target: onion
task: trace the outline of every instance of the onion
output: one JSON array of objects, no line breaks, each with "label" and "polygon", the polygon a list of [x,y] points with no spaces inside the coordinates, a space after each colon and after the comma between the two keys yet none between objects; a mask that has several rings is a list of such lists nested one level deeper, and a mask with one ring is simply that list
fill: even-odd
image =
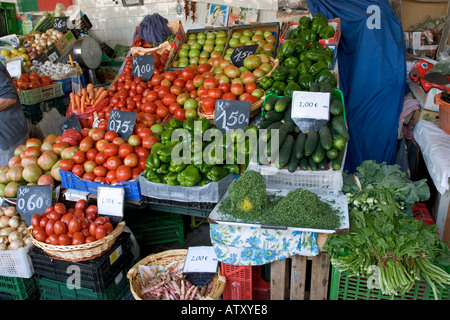
[{"label": "onion", "polygon": [[11,206],[10,206],[4,209],[4,211],[5,215],[11,217],[15,216],[17,215],[17,211],[15,207]]},{"label": "onion", "polygon": [[8,236],[0,236],[0,243],[8,243],[9,239],[8,241]]},{"label": "onion", "polygon": [[26,222],[24,222],[26,221],[22,219],[21,218],[19,227],[23,227],[28,228],[28,226]]},{"label": "onion", "polygon": [[0,236],[10,236],[8,235],[14,231],[16,231],[15,228],[9,227],[7,227],[0,230]]},{"label": "onion", "polygon": [[47,46],[49,46],[53,44],[53,41],[49,40],[47,42]]},{"label": "onion", "polygon": [[0,217],[4,215],[4,211],[1,207],[0,210]]},{"label": "onion", "polygon": [[24,243],[24,247],[25,246],[32,242],[32,240],[30,236],[26,236],[22,239]]},{"label": "onion", "polygon": [[63,33],[59,33],[56,35],[57,39],[59,39],[63,38],[64,34]]},{"label": "onion", "polygon": [[0,225],[1,227],[5,227],[9,226],[9,221],[10,217],[5,215],[5,216],[0,217]]},{"label": "onion", "polygon": [[23,234],[17,231],[15,231],[11,233],[10,234],[8,237],[9,242],[11,243],[15,240],[22,240],[23,238]]},{"label": "onion", "polygon": [[35,34],[34,36],[35,40],[38,40],[40,38],[40,34]]},{"label": "onion", "polygon": [[23,240],[19,239],[12,241],[7,248],[9,250],[16,250],[23,246],[24,243]]},{"label": "onion", "polygon": [[0,250],[7,250],[7,245],[4,243],[0,243]]},{"label": "onion", "polygon": [[9,226],[17,229],[20,225],[20,218],[16,216],[15,217],[11,217],[9,221]]}]

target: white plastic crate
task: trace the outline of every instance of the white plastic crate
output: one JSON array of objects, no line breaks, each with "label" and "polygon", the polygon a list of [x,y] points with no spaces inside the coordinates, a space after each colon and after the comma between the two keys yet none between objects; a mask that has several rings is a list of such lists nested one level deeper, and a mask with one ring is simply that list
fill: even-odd
[{"label": "white plastic crate", "polygon": [[28,253],[34,245],[31,243],[25,247],[14,250],[0,250],[0,275],[3,276],[25,278],[30,278],[34,273],[31,259]]},{"label": "white plastic crate", "polygon": [[267,188],[286,190],[293,190],[298,188],[302,188],[319,193],[324,193],[337,194],[342,192],[343,182],[343,169],[347,151],[347,147],[346,145],[341,170],[335,170],[331,169],[325,170],[318,170],[314,171],[310,170],[302,170],[298,169],[294,172],[290,172],[286,169],[278,169],[272,165],[259,165],[256,163],[251,162],[246,170],[252,170],[260,173],[265,179]]}]

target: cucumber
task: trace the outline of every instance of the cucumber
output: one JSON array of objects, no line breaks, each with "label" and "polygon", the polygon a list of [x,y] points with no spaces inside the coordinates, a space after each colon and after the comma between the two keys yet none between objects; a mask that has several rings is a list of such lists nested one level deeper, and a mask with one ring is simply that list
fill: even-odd
[{"label": "cucumber", "polygon": [[311,156],[311,157],[316,164],[320,163],[325,157],[325,151],[321,144],[319,143],[318,143],[316,148],[314,152]]},{"label": "cucumber", "polygon": [[319,131],[319,136],[320,144],[322,145],[323,149],[328,150],[332,148],[332,138],[330,130],[328,126],[323,126]]},{"label": "cucumber", "polygon": [[[281,148],[290,131],[291,125],[290,123],[283,123],[278,129],[278,141],[279,141],[278,145],[280,150],[281,150]],[[271,140],[273,139],[270,139],[267,143],[266,149],[267,151],[267,155],[271,157],[274,156],[276,156],[276,153],[272,153],[271,146]],[[286,161],[286,163],[285,166],[287,163]]]},{"label": "cucumber", "polygon": [[[287,167],[288,165],[288,171],[292,173],[296,171],[299,165],[300,161],[300,159],[297,159],[296,155],[295,157],[295,148],[293,145],[291,152],[290,158]],[[295,146],[295,141],[294,144]]]},{"label": "cucumber", "polygon": [[312,171],[316,171],[318,167],[317,163],[313,161],[312,157],[308,157],[308,164],[310,168]]},{"label": "cucumber", "polygon": [[328,165],[328,160],[329,159],[325,158],[318,164],[318,169],[322,170],[326,170]]},{"label": "cucumber", "polygon": [[329,110],[332,115],[335,116],[341,115],[343,112],[343,105],[341,101],[342,100],[337,99],[333,99],[330,104]]},{"label": "cucumber", "polygon": [[289,162],[293,147],[294,143],[294,139],[292,135],[287,135],[284,140],[280,148],[278,156],[276,166],[280,169],[284,168]]},{"label": "cucumber", "polygon": [[313,130],[309,130],[309,131],[306,138],[304,148],[304,154],[305,156],[309,156],[313,154],[316,148],[318,143],[319,143],[319,139],[317,131]]},{"label": "cucumber", "polygon": [[306,139],[307,135],[305,133],[301,132],[302,133],[299,133],[295,142],[294,151],[295,149],[295,156],[297,159],[301,159],[304,155],[304,146]]},{"label": "cucumber", "polygon": [[274,98],[266,100],[266,103],[264,105],[264,109],[265,111],[269,111],[274,109],[275,104],[279,99],[278,97],[274,97]]},{"label": "cucumber", "polygon": [[266,128],[266,132],[261,135],[261,137],[262,141],[267,142],[270,140],[271,136],[271,130],[274,129],[279,129],[283,123],[284,122],[279,121],[275,121],[277,122],[274,122]]},{"label": "cucumber", "polygon": [[274,106],[274,110],[278,112],[284,112],[288,107],[291,103],[292,99],[290,96],[284,96],[280,98],[277,101]]},{"label": "cucumber", "polygon": [[274,122],[270,121],[264,120],[265,121],[261,121],[258,125],[258,129],[265,129],[273,123]]},{"label": "cucumber", "polygon": [[294,128],[294,133],[298,133],[297,134],[301,133],[301,130],[300,129],[296,124]]},{"label": "cucumber", "polygon": [[266,121],[270,121],[274,122],[282,120],[284,116],[284,114],[276,111],[275,110],[271,110],[264,113],[264,120]]},{"label": "cucumber", "polygon": [[337,150],[338,151],[344,150],[344,149],[346,145],[346,140],[342,137],[340,135],[334,134],[332,135],[333,143],[333,148]]},{"label": "cucumber", "polygon": [[331,93],[333,89],[332,85],[327,81],[325,81],[320,84],[320,92],[327,92]]},{"label": "cucumber", "polygon": [[315,82],[311,84],[309,91],[312,92],[320,92],[320,85],[316,82]]},{"label": "cucumber", "polygon": [[306,157],[304,157],[300,159],[299,165],[302,171],[303,170],[308,170],[308,158]]},{"label": "cucumber", "polygon": [[332,169],[335,170],[340,170],[342,165],[343,158],[345,151],[346,150],[340,150],[339,153],[338,157],[332,160]]},{"label": "cucumber", "polygon": [[339,116],[333,116],[331,120],[331,126],[335,133],[343,138],[347,141],[349,140],[349,135],[344,119],[342,115],[337,115]]},{"label": "cucumber", "polygon": [[331,160],[336,159],[339,153],[338,149],[332,148],[326,151],[326,157]]}]

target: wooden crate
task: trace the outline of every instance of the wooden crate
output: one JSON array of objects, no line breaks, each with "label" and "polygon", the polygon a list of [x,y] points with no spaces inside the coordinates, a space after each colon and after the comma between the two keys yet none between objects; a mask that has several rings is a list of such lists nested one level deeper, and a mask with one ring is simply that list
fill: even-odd
[{"label": "wooden crate", "polygon": [[271,283],[270,300],[328,300],[328,293],[330,269],[330,263],[328,253],[322,251],[319,255],[311,257],[296,255],[290,258],[283,260],[271,263],[271,273],[270,277]]}]

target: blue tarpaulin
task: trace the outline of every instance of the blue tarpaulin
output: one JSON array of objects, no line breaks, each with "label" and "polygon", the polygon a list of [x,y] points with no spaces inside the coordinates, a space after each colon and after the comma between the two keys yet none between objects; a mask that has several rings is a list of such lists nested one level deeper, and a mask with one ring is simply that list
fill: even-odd
[{"label": "blue tarpaulin", "polygon": [[394,12],[388,0],[369,1],[365,0],[306,0],[312,15],[321,12],[327,19],[340,18],[341,22],[341,37],[337,52],[339,71],[339,80],[340,88],[343,92],[350,138],[344,169],[352,173],[365,160],[373,160],[394,165],[397,145],[399,118],[402,109],[406,83],[406,57],[402,26]]}]

